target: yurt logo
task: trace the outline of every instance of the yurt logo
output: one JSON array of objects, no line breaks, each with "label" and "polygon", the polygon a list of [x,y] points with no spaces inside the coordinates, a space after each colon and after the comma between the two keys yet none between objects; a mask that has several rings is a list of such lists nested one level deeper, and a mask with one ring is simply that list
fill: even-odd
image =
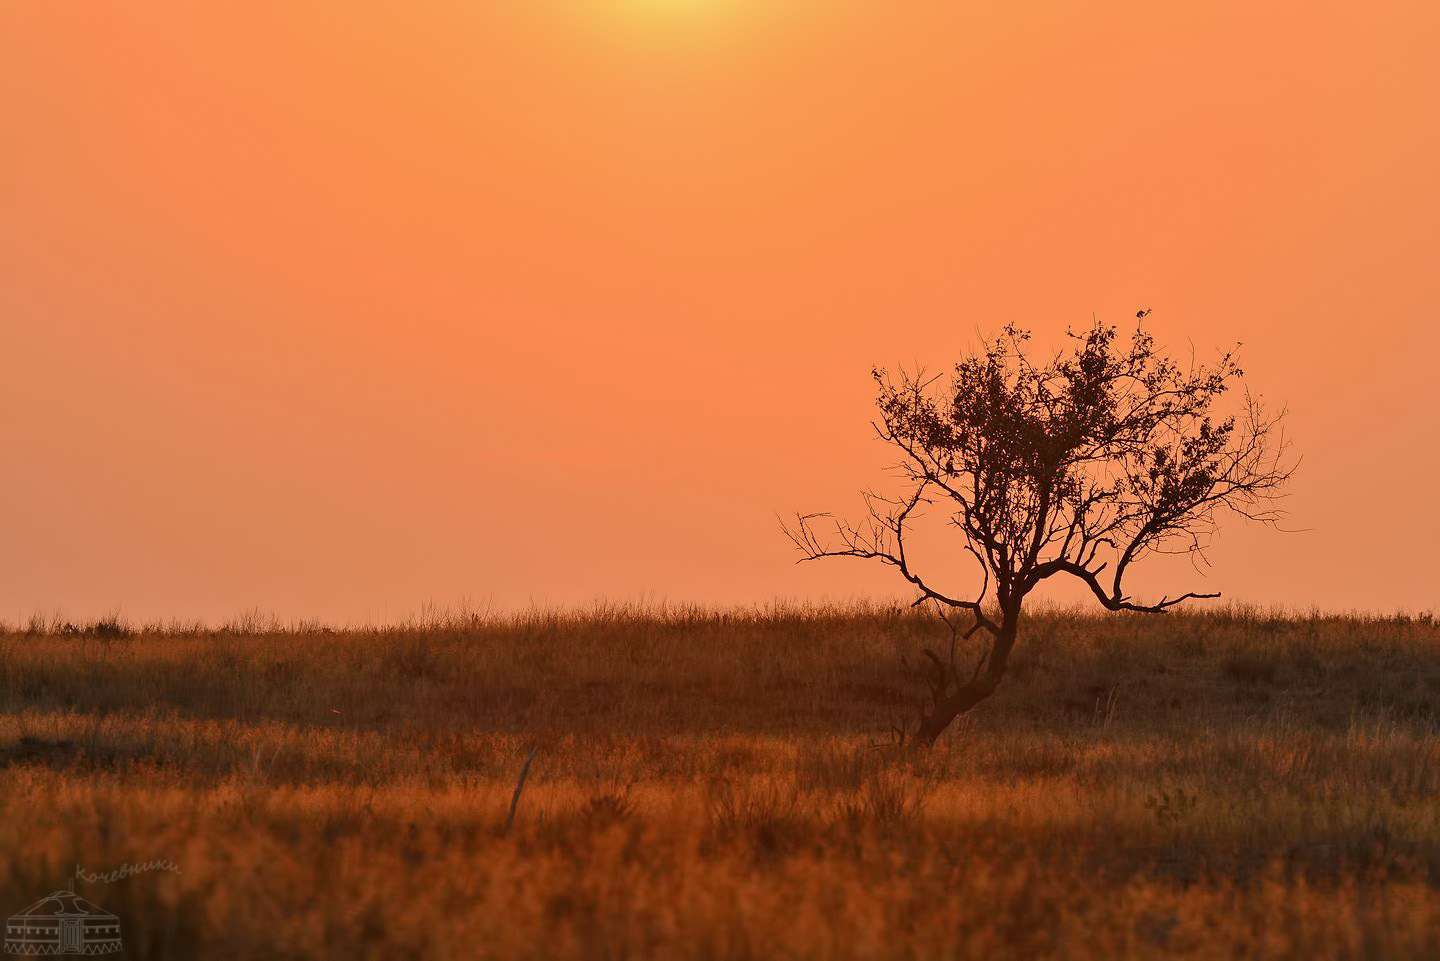
[{"label": "yurt logo", "polygon": [[8,919],[4,944],[4,953],[23,956],[98,955],[122,951],[120,923],[116,916],[74,893],[74,882],[72,877],[67,891],[56,891]]}]

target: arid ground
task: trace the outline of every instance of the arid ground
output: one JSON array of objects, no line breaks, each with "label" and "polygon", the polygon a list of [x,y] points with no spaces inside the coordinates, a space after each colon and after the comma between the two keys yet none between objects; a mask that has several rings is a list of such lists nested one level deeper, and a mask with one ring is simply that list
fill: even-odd
[{"label": "arid ground", "polygon": [[[911,719],[924,688],[903,666],[950,637],[931,617],[899,608],[722,612],[601,608],[582,613],[447,619],[380,631],[283,630],[258,618],[217,630],[33,623],[0,636],[0,914],[8,916],[85,873],[165,859],[180,869],[76,884],[76,891],[120,917],[127,958],[1189,958],[1440,958],[1440,628],[1429,619],[1284,616],[1241,610],[1145,617],[1044,613],[1028,619],[1004,686],[929,753],[897,750],[889,727]],[[531,750],[537,751],[512,827],[505,826],[518,773]]]}]

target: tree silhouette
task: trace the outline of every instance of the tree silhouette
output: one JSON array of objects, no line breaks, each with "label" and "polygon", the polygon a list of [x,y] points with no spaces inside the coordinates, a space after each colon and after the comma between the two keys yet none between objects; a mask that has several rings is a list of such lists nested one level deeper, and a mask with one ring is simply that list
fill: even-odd
[{"label": "tree silhouette", "polygon": [[[991,695],[1004,675],[1027,597],[1044,581],[1059,574],[1079,579],[1107,610],[1160,613],[1188,600],[1220,596],[1190,591],[1145,604],[1127,595],[1122,582],[1132,566],[1153,553],[1184,553],[1199,561],[1220,514],[1227,510],[1246,519],[1273,524],[1281,515],[1271,504],[1293,472],[1281,426],[1284,410],[1269,415],[1248,391],[1227,416],[1219,407],[1242,373],[1232,349],[1210,364],[1181,366],[1159,352],[1142,325],[1143,311],[1127,344],[1115,327],[1098,323],[1041,366],[1026,354],[1027,332],[1013,326],[957,365],[946,386],[937,377],[872,371],[879,388],[877,434],[903,454],[898,466],[908,492],[893,498],[865,492],[868,517],[859,526],[841,520],[816,526],[827,514],[802,514],[785,530],[807,560],[839,556],[875,559],[892,567],[920,593],[914,604],[932,603],[953,632],[949,658],[927,650],[931,699],[913,736],[930,745],[954,719]],[[950,595],[914,568],[906,543],[912,522],[926,506],[943,505],[964,549],[978,566],[980,587],[971,599]],[[978,635],[986,642],[974,666],[963,677],[956,661],[958,641]],[[949,615],[969,616],[968,629]]]}]

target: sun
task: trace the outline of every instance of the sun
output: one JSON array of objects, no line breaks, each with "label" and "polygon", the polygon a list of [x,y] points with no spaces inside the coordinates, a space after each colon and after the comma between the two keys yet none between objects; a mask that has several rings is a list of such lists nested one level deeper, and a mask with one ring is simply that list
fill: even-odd
[{"label": "sun", "polygon": [[617,35],[648,49],[679,51],[732,49],[735,44],[754,34],[766,3],[787,4],[794,0],[598,0],[584,7],[598,29],[605,33]]},{"label": "sun", "polygon": [[724,4],[724,0],[618,0],[634,14],[660,18],[687,18],[699,15],[707,15],[713,13]]}]

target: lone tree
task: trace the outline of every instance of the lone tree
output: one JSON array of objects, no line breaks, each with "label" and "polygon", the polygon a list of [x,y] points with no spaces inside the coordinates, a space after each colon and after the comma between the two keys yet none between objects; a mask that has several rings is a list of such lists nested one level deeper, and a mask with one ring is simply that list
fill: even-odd
[{"label": "lone tree", "polygon": [[[1060,575],[1079,579],[1106,610],[1161,613],[1190,599],[1218,597],[1217,593],[1187,592],[1143,604],[1126,593],[1123,582],[1133,564],[1155,553],[1182,553],[1199,560],[1223,510],[1271,525],[1281,516],[1270,504],[1293,472],[1280,424],[1285,412],[1268,414],[1248,392],[1225,413],[1221,400],[1243,375],[1232,349],[1210,364],[1181,366],[1159,352],[1143,325],[1145,311],[1126,343],[1115,327],[1097,323],[1049,361],[1037,366],[1026,353],[1027,332],[1010,325],[981,351],[964,358],[943,387],[938,377],[872,371],[879,388],[877,434],[903,454],[898,466],[907,493],[893,498],[865,492],[868,517],[859,525],[841,521],[816,522],[830,514],[801,514],[785,531],[808,560],[836,556],[870,558],[894,567],[920,593],[914,605],[933,603],[953,632],[949,660],[929,650],[931,699],[913,736],[928,746],[954,719],[991,695],[1001,681],[1019,630],[1025,600],[1044,580]],[[940,504],[979,569],[980,588],[970,600],[950,595],[916,570],[906,548],[912,522],[926,506]],[[956,641],[979,633],[985,642],[977,662],[963,678],[956,662]]]}]

